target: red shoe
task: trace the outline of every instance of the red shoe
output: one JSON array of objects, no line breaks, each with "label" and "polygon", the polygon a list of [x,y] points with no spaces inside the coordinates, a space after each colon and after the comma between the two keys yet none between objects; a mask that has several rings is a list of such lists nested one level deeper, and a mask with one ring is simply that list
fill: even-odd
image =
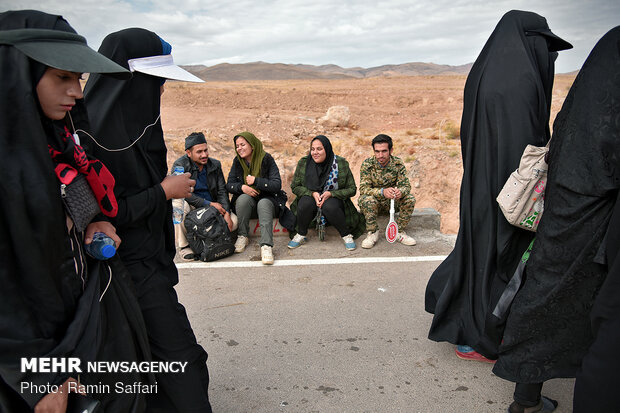
[{"label": "red shoe", "polygon": [[485,362],[494,364],[497,360],[492,360],[485,357],[479,353],[469,346],[462,345],[458,345],[455,351],[457,357],[461,359]]}]

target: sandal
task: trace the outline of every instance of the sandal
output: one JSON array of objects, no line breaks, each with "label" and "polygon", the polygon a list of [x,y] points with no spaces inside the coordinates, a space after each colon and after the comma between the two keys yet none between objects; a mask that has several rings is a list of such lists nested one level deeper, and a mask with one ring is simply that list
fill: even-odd
[{"label": "sandal", "polygon": [[197,260],[199,259],[199,255],[194,253],[189,247],[183,247],[179,252],[179,256],[184,260],[190,261],[193,260]]}]

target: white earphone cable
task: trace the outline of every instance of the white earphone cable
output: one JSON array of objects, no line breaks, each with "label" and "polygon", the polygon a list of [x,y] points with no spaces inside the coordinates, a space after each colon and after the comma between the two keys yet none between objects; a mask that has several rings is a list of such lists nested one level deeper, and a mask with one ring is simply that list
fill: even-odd
[{"label": "white earphone cable", "polygon": [[[82,132],[93,140],[95,144],[96,144],[101,148],[109,152],[118,152],[126,150],[130,148],[140,140],[145,134],[148,129],[156,124],[160,120],[161,112],[158,116],[154,122],[146,126],[141,135],[137,138],[129,145],[123,148],[114,149],[110,149],[106,147],[101,144],[91,135],[83,129],[75,129],[72,118],[70,112],[66,112],[68,113],[71,124],[74,131],[74,137],[77,132]],[[79,145],[79,137],[76,140]]]}]

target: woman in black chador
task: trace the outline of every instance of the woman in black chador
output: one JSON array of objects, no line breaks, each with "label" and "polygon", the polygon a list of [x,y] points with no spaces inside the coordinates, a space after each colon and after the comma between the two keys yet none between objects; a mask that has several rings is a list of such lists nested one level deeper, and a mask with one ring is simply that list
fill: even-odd
[{"label": "woman in black chador", "polygon": [[175,176],[167,176],[166,149],[160,118],[160,98],[166,78],[193,77],[172,63],[171,46],[154,33],[143,29],[132,28],[110,34],[103,40],[99,52],[126,68],[130,67],[134,72],[131,80],[115,80],[96,75],[90,77],[85,88],[85,98],[92,126],[91,138],[84,138],[96,155],[106,163],[116,178],[115,193],[120,207],[114,222],[123,241],[118,251],[133,279],[148,332],[154,360],[189,362],[184,373],[163,373],[156,375],[159,393],[148,395],[149,411],[176,412],[206,412],[211,410],[208,395],[207,353],[197,342],[184,308],[179,302],[173,286],[178,283],[178,273],[173,260],[175,253],[171,198],[188,198],[195,183],[187,173]]},{"label": "woman in black chador", "polygon": [[485,320],[515,269],[520,258],[532,239],[534,234],[510,225],[498,207],[496,198],[508,177],[517,168],[523,151],[528,144],[544,147],[550,136],[549,121],[556,51],[573,47],[550,32],[545,18],[534,13],[521,11],[510,11],[503,16],[474,64],[466,82],[461,127],[461,144],[464,170],[460,195],[460,226],[454,250],[434,272],[426,287],[425,309],[434,315],[428,338],[437,341],[446,341],[459,345],[457,355],[463,358],[487,360],[478,353],[495,359],[498,342],[489,340],[485,334]]},{"label": "woman in black chador", "polygon": [[[61,16],[29,10],[0,13],[0,196],[0,357],[0,412],[65,411],[68,404],[77,410],[76,402],[89,400],[80,396],[68,398],[68,389],[75,395],[77,380],[86,385],[100,385],[101,392],[88,391],[91,397],[101,400],[106,411],[135,413],[145,411],[144,395],[137,394],[114,394],[115,381],[150,383],[143,374],[98,374],[87,371],[87,361],[139,361],[151,359],[146,331],[128,275],[117,257],[104,261],[94,260],[85,254],[84,245],[91,242],[94,231],[103,232],[119,243],[115,228],[107,221],[116,214],[116,201],[113,194],[114,179],[104,164],[86,154],[74,136],[70,117],[84,125],[86,121],[80,78],[82,72],[105,72],[128,77],[130,73],[89,48],[86,43]],[[79,358],[82,373],[63,368],[58,371],[23,371],[19,360],[23,357],[39,361],[42,357],[58,359]],[[80,182],[83,194],[89,193],[91,202],[78,202],[79,206],[90,205],[89,214],[79,214],[63,205],[62,193],[66,202],[75,201],[73,189]]]},{"label": "woman in black chador", "polygon": [[[596,296],[608,272],[607,256],[611,259],[618,251],[606,251],[606,239],[613,238],[619,229],[609,225],[620,187],[620,28],[614,28],[598,42],[581,69],[555,121],[548,162],[549,166],[544,215],[539,225],[531,254],[525,270],[525,281],[515,297],[507,320],[498,360],[492,371],[498,376],[517,383],[511,412],[522,412],[525,408],[549,403],[549,399],[541,399],[540,392],[543,382],[553,378],[574,377],[588,348],[593,341],[590,313]],[[618,393],[616,370],[614,376],[616,385],[611,388],[612,392]],[[602,302],[598,312],[606,305],[613,309],[612,302]],[[611,354],[617,359],[617,341]],[[592,409],[586,411],[618,411]]]},{"label": "woman in black chador", "polygon": [[[618,373],[620,369],[620,359],[617,354],[620,337],[620,277],[620,230],[607,233],[606,248],[606,254],[608,274],[596,298],[591,315],[594,340],[583,360],[576,377],[574,393],[573,413],[606,412],[620,412],[620,392],[618,392]],[[620,191],[609,224],[609,228],[620,228]],[[620,29],[615,29],[616,44],[620,47]],[[616,167],[620,167],[620,154],[615,154]],[[620,56],[616,56],[616,67],[620,61]]]}]

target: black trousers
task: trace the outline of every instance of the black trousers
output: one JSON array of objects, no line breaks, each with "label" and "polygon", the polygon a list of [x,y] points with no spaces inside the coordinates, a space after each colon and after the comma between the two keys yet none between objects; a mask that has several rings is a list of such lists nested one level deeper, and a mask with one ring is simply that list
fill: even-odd
[{"label": "black trousers", "polygon": [[155,375],[159,392],[147,395],[147,412],[185,413],[212,412],[208,396],[209,376],[206,363],[208,355],[197,342],[184,307],[180,304],[171,280],[177,279],[177,270],[172,260],[167,266],[155,260],[126,264],[126,268],[132,276],[141,310],[144,318],[154,361],[174,361],[187,362],[185,373],[161,373]]},{"label": "black trousers", "polygon": [[[322,208],[322,213],[328,223],[336,228],[342,238],[351,232],[347,225],[344,210],[344,204],[342,200],[331,197],[324,202]],[[297,208],[297,216],[298,234],[306,236],[310,223],[316,215],[318,209],[314,198],[310,196],[302,196],[299,200]]]},{"label": "black trousers", "polygon": [[531,407],[535,406],[540,402],[543,383],[516,383],[515,387],[515,391],[513,397],[516,402],[523,406],[527,407]]}]

